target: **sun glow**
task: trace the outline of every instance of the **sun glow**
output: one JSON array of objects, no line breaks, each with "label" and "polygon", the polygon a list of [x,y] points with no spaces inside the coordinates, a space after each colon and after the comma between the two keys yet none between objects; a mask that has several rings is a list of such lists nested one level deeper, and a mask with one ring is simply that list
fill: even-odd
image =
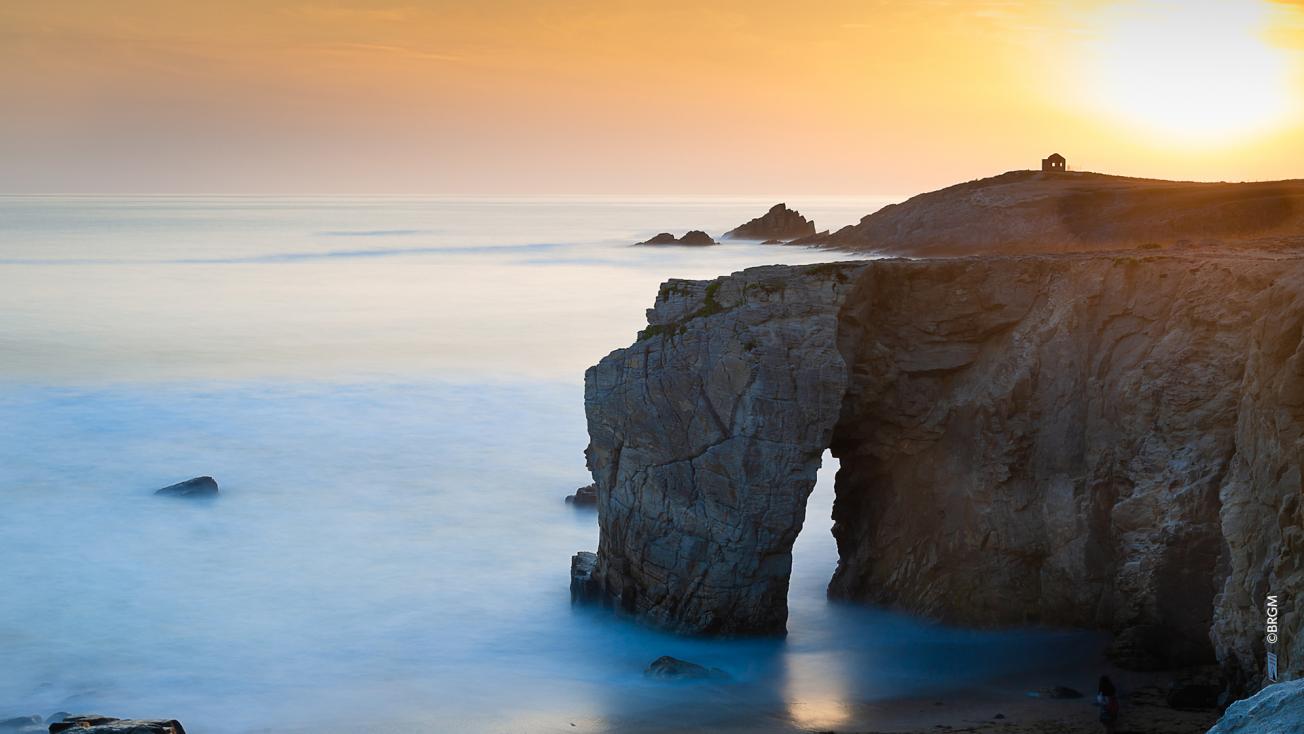
[{"label": "sun glow", "polygon": [[1262,0],[1146,0],[1142,2],[1110,5],[1100,12],[1098,41],[1094,41],[1089,78],[1092,101],[1113,117],[1179,143],[1238,143],[1286,124],[1296,109],[1291,53],[1265,40],[1272,21],[1273,6]]}]

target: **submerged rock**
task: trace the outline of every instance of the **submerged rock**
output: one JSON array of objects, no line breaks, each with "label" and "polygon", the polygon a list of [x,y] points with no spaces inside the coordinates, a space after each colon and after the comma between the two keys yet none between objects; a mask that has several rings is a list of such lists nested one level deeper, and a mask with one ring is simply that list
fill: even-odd
[{"label": "submerged rock", "polygon": [[687,680],[726,679],[730,676],[724,671],[718,668],[710,668],[691,662],[668,656],[662,656],[653,661],[644,671],[645,676],[663,679],[678,680]]},{"label": "submerged rock", "polygon": [[726,233],[722,238],[729,239],[737,239],[779,241],[791,240],[814,235],[816,231],[814,222],[805,218],[797,211],[787,208],[783,202],[775,205],[763,215],[748,222]]},{"label": "submerged rock", "polygon": [[41,716],[37,715],[21,716],[0,720],[0,734],[6,734],[22,732],[35,732],[44,730],[42,726],[43,720]]},{"label": "submerged rock", "polygon": [[1251,697],[1232,704],[1208,734],[1304,734],[1304,678],[1267,686]]},{"label": "submerged rock", "polygon": [[87,716],[68,716],[61,722],[49,724],[49,734],[55,734],[66,731],[72,731],[78,734],[185,734],[185,730],[178,720],[127,720],[95,715]]},{"label": "submerged rock", "polygon": [[214,497],[219,494],[219,487],[213,478],[209,476],[199,476],[158,490],[153,494],[165,496],[191,498],[203,498]]},{"label": "submerged rock", "polygon": [[597,489],[596,484],[591,484],[578,488],[574,494],[570,495],[565,498],[565,503],[579,506],[592,506],[596,504],[597,500]]}]

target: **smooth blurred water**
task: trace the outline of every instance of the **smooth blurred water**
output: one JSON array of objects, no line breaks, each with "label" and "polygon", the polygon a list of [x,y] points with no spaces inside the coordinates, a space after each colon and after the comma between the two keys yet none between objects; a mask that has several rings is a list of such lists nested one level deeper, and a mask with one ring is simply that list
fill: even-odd
[{"label": "smooth blurred water", "polygon": [[[696,640],[663,635],[568,602],[569,556],[597,545],[595,516],[563,504],[562,497],[585,482],[582,371],[609,351],[631,342],[661,281],[669,277],[710,277],[752,265],[828,261],[829,252],[736,243],[701,249],[628,247],[658,231],[723,230],[758,214],[773,202],[747,199],[311,199],[0,197],[0,717],[65,710],[180,718],[193,733],[394,731],[541,732],[832,727],[852,721],[858,702],[924,693],[1055,668],[1091,650],[1093,639],[1059,631],[984,633],[945,629],[881,611],[829,604],[822,593],[837,560],[829,523],[833,466],[823,469],[795,555],[789,636],[784,640]],[[676,685],[644,680],[642,667],[664,653],[723,668],[736,678],[728,684]],[[825,228],[853,222],[884,200],[790,200]],[[224,494],[212,503],[154,498],[151,490],[201,473],[216,476]]]}]

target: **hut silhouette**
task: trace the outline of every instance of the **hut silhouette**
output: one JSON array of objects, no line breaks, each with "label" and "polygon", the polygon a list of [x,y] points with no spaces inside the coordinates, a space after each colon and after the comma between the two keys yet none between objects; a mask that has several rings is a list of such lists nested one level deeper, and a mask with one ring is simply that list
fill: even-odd
[{"label": "hut silhouette", "polygon": [[1065,157],[1057,153],[1055,153],[1041,160],[1041,170],[1051,172],[1061,172],[1066,171],[1066,161]]}]

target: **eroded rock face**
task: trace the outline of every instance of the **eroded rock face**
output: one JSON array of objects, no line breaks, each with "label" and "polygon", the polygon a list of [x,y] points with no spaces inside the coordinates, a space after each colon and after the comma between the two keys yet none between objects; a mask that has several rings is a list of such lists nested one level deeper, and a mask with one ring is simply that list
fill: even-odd
[{"label": "eroded rock face", "polygon": [[1232,704],[1214,727],[1207,734],[1304,734],[1304,680],[1296,680],[1268,686],[1250,698]]},{"label": "eroded rock face", "polygon": [[594,595],[657,626],[693,633],[780,633],[784,627],[790,554],[824,447],[841,459],[834,516],[841,561],[829,594],[978,626],[1037,623],[1104,628],[1116,633],[1115,657],[1136,667],[1194,664],[1217,658],[1242,689],[1257,688],[1263,668],[1263,606],[1267,593],[1281,592],[1281,669],[1288,677],[1304,673],[1301,621],[1291,593],[1304,586],[1300,464],[1304,457],[1304,262],[1294,257],[1132,255],[1000,257],[761,268],[706,282],[671,281],[663,287],[638,343],[610,355],[586,374],[590,467],[597,485],[601,537],[592,575]]},{"label": "eroded rock face", "polygon": [[591,444],[586,453],[597,486],[601,534],[594,579],[612,603],[661,627],[699,634],[779,633],[784,630],[791,547],[804,518],[805,500],[812,488],[823,451],[829,444],[849,375],[836,346],[837,314],[850,280],[841,266],[828,269],[759,268],[710,282],[672,280],[663,286],[637,344],[613,353],[587,372],[585,398]]},{"label": "eroded rock face", "polygon": [[786,241],[816,235],[815,223],[807,219],[795,210],[787,208],[783,202],[775,205],[763,215],[735,228],[724,235],[724,239],[738,239],[772,241]]}]

